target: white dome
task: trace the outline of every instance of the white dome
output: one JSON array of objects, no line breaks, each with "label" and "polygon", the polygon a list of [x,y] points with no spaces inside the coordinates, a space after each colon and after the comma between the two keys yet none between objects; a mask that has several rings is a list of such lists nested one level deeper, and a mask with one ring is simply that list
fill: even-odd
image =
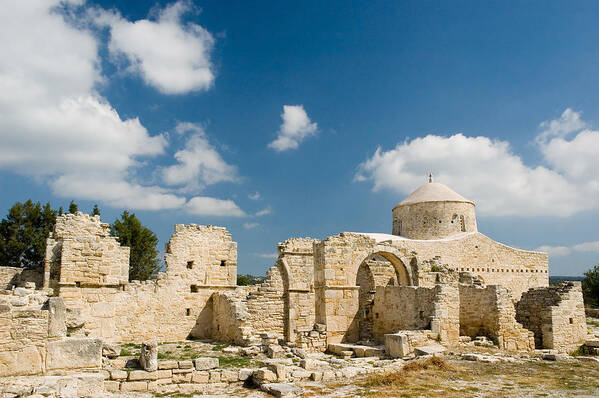
[{"label": "white dome", "polygon": [[464,202],[474,204],[474,202],[470,201],[443,184],[434,182],[430,182],[421,186],[414,191],[405,199],[396,206],[400,206],[426,202]]}]

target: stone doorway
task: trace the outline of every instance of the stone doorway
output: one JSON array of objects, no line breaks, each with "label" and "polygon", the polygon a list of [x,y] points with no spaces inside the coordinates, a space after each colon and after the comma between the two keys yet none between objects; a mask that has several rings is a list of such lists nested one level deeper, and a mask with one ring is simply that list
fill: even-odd
[{"label": "stone doorway", "polygon": [[398,285],[398,277],[395,268],[390,261],[378,254],[373,254],[363,261],[359,267],[356,278],[356,284],[359,288],[358,300],[359,300],[358,318],[359,332],[359,342],[364,343],[370,343],[374,342],[374,334],[373,330],[374,320],[374,314],[372,310],[374,303],[374,298],[377,286]]}]

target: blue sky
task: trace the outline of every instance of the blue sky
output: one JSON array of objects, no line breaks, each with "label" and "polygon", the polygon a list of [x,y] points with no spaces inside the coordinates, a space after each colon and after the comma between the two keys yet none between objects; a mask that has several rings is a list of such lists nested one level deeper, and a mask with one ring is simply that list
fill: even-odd
[{"label": "blue sky", "polygon": [[263,274],[274,262],[277,242],[296,236],[323,237],[345,231],[391,232],[391,208],[434,173],[436,178],[477,203],[479,231],[516,248],[549,250],[552,275],[577,275],[598,262],[599,152],[599,110],[597,106],[599,51],[598,2],[346,2],[222,2],[6,1],[0,20],[0,211],[5,214],[12,203],[30,198],[66,207],[72,198],[87,212],[98,202],[104,220],[111,223],[126,207],[159,235],[162,249],[177,222],[227,226],[239,246],[239,273]]}]

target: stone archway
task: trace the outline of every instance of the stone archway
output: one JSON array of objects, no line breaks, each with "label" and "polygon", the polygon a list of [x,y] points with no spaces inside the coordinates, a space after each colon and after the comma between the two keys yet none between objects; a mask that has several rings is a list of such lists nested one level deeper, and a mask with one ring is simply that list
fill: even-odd
[{"label": "stone archway", "polygon": [[400,285],[402,284],[407,285],[409,281],[407,270],[400,274],[394,265],[383,255],[377,253],[368,256],[359,266],[356,275],[356,286],[358,286],[358,307],[357,320],[359,331],[358,335],[359,341],[366,343],[374,341],[374,314],[372,310],[374,303],[376,288],[380,286]]}]

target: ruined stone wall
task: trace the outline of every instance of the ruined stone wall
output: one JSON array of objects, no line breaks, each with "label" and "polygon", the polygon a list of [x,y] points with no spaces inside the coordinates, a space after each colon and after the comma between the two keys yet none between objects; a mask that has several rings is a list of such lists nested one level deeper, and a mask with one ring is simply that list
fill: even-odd
[{"label": "ruined stone wall", "polygon": [[67,338],[67,310],[62,299],[55,297],[48,299],[49,290],[35,290],[32,282],[28,287],[19,287],[11,291],[7,290],[0,291],[0,377],[26,375],[55,374],[62,374],[88,370],[99,370],[101,366],[101,358],[102,342],[96,339],[82,338]]},{"label": "ruined stone wall", "polygon": [[222,293],[215,293],[212,298],[213,302],[213,311],[214,313],[212,327],[212,338],[219,341],[230,342],[240,345],[246,345],[252,335],[253,329],[250,322],[250,315],[247,311],[246,305],[241,299],[233,293],[227,292]]},{"label": "ruined stone wall", "polygon": [[27,282],[34,282],[37,288],[41,288],[43,283],[43,269],[29,269],[14,267],[4,267],[0,266],[0,290],[11,289],[12,287],[23,286]]},{"label": "ruined stone wall", "polygon": [[314,270],[314,245],[320,241],[310,238],[292,238],[278,244],[279,256],[277,262],[281,267],[285,294],[283,298],[284,308],[284,336],[287,341],[296,342],[298,330],[309,330],[314,326],[316,317],[315,311]]},{"label": "ruined stone wall", "polygon": [[58,217],[53,232],[47,241],[45,268],[44,274],[45,286],[53,287],[70,285],[109,286],[121,285],[128,282],[129,256],[130,249],[119,245],[118,239],[109,235],[109,225],[101,222],[99,216],[91,216],[78,212],[74,214],[65,214]]},{"label": "ruined stone wall", "polygon": [[398,206],[393,209],[393,235],[399,235],[411,239],[438,239],[465,232],[477,232],[477,226],[474,206],[472,203],[460,202],[424,202]]},{"label": "ruined stone wall", "polygon": [[586,319],[581,286],[581,282],[565,282],[558,285],[532,289],[522,295],[521,299],[516,305],[516,315],[518,322],[528,329],[534,332],[535,344],[536,348],[549,348],[569,353],[584,343],[587,334]]},{"label": "ruined stone wall", "polygon": [[374,315],[374,337],[377,342],[384,343],[384,334],[391,334],[403,330],[423,330],[427,329],[437,334],[439,339],[443,342],[453,344],[459,340],[459,301],[457,285],[439,284],[432,288],[407,286],[381,286],[376,288],[373,311]]},{"label": "ruined stone wall", "polygon": [[485,336],[494,341],[500,348],[515,351],[528,351],[534,349],[534,340],[533,333],[516,322],[516,313],[511,296],[507,290],[501,286],[481,286],[460,284],[459,289],[460,315],[459,319],[460,325],[460,334],[472,337]]},{"label": "ruined stone wall", "polygon": [[[81,283],[58,283],[57,294],[64,299],[67,306],[79,309],[85,323],[74,335],[104,337],[107,341],[124,342],[139,342],[145,339],[154,338],[160,341],[171,341],[184,339],[188,337],[207,338],[212,336],[213,314],[213,293],[236,290],[236,244],[225,229],[211,226],[175,225],[175,232],[167,245],[166,262],[166,273],[159,274],[156,280],[129,283],[125,274],[125,282],[119,285],[100,285]],[[66,225],[73,229],[59,227],[55,233],[56,239],[49,241],[49,246],[62,247],[61,259],[68,262],[69,241],[85,242],[88,236],[97,237],[98,226],[103,228],[98,218],[78,214],[76,218],[68,214],[65,223],[56,223],[60,226]],[[95,255],[95,251],[81,251],[82,261],[74,263],[86,266]],[[112,245],[115,241],[105,239],[101,236],[98,244]],[[59,279],[63,281],[63,271],[61,266]],[[114,260],[120,265],[122,260]]]},{"label": "ruined stone wall", "polygon": [[262,284],[258,286],[256,290],[247,296],[246,303],[248,315],[248,324],[253,328],[253,334],[257,336],[262,333],[270,333],[279,338],[284,338],[285,310],[285,295],[283,278],[284,272],[280,263],[278,263],[268,270],[266,281]]},{"label": "ruined stone wall", "polygon": [[428,272],[433,263],[446,265],[453,270],[463,272],[470,272],[478,276],[488,285],[501,285],[511,290],[514,298],[518,300],[522,293],[534,287],[548,286],[549,282],[548,267],[548,258],[546,253],[528,251],[516,249],[496,242],[481,233],[467,233],[462,235],[451,238],[436,240],[412,240],[398,239],[390,241],[390,245],[394,247],[406,257],[417,261],[417,268],[414,273],[415,280],[414,284],[422,286],[433,286],[436,282],[433,275]]},{"label": "ruined stone wall", "polygon": [[175,224],[175,231],[166,247],[165,261],[167,265],[167,274],[172,277],[177,277],[201,285],[229,286],[236,285],[237,271],[237,243],[233,242],[230,234],[225,228],[212,226],[191,225]]}]

